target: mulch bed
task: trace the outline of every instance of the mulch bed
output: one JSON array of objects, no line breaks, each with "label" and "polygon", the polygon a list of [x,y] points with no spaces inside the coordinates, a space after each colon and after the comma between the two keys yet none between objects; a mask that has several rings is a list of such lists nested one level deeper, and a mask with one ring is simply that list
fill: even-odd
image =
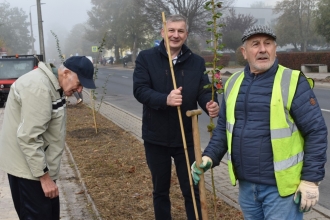
[{"label": "mulch bed", "polygon": [[[67,111],[68,115],[67,122],[67,134],[66,141],[73,155],[75,161],[80,171],[88,191],[92,198],[102,218],[119,220],[134,219],[148,220],[154,219],[153,205],[152,200],[152,190],[151,175],[146,163],[143,144],[133,136],[100,114],[96,114],[97,129],[96,133],[91,109],[83,105],[69,105]],[[239,219],[243,219],[242,213],[219,199],[217,201],[217,211],[216,218],[214,218],[212,195],[207,191],[209,219],[222,219],[228,220]],[[174,167],[173,170],[171,185],[172,219],[177,220],[186,219],[183,197],[182,197]]]}]

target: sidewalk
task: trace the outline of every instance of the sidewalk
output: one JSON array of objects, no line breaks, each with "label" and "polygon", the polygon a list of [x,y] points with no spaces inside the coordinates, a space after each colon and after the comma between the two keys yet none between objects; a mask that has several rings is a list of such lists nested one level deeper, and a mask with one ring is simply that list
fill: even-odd
[{"label": "sidewalk", "polygon": [[[98,216],[97,210],[92,202],[89,198],[85,188],[83,182],[80,178],[79,171],[74,170],[75,165],[70,156],[70,153],[67,148],[64,154],[60,175],[60,179],[57,181],[60,191],[61,215],[61,219],[79,219],[90,220],[98,218],[92,215],[94,209],[95,216]],[[101,105],[100,113],[124,129],[130,132],[141,141],[141,131],[142,123],[141,118],[134,115],[109,103],[105,102]],[[222,161],[220,166],[218,166],[213,170],[217,196],[235,208],[240,209],[238,202],[238,187],[233,187],[229,180],[226,161]],[[7,178],[7,174],[0,170],[0,220],[19,220],[14,209]],[[326,209],[320,205],[316,205],[312,211],[304,214],[304,220],[321,220],[330,219],[330,210]],[[207,189],[211,191],[211,178],[209,170],[205,175]],[[325,78],[326,76],[330,76],[330,73],[322,73],[321,75],[315,74],[305,74],[310,77],[315,78]],[[0,129],[2,128],[3,112],[3,107],[0,111]],[[90,104],[89,96],[85,94],[84,101],[86,104]],[[75,98],[70,96],[69,99],[74,103]],[[326,83],[325,86],[330,86],[330,83]],[[233,69],[227,69],[229,72],[233,71]]]}]

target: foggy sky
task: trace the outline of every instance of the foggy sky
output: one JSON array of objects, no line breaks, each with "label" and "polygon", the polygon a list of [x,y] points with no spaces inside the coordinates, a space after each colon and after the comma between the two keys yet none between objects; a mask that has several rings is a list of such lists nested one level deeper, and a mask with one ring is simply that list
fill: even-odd
[{"label": "foggy sky", "polygon": [[[92,5],[90,0],[41,0],[41,3],[46,3],[41,5],[42,16],[45,47],[46,47],[47,37],[51,31],[55,27],[63,26],[65,32],[69,32],[74,25],[81,23],[85,23],[88,19],[87,11],[91,9]],[[31,13],[33,32],[34,37],[36,40],[35,44],[35,48],[39,53],[39,45],[38,22],[36,0],[0,0],[0,4],[6,2],[10,4],[10,8],[16,7],[20,8],[25,11],[28,16],[27,22],[30,22],[29,17],[29,13],[31,9]],[[30,25],[29,28],[30,31]]]},{"label": "foggy sky", "polygon": [[[41,2],[46,4],[41,5],[43,25],[44,39],[46,45],[48,35],[53,28],[59,26],[63,27],[65,32],[69,32],[74,25],[80,23],[85,23],[88,19],[87,11],[91,9],[92,6],[90,0],[41,0]],[[35,48],[39,53],[39,45],[38,24],[36,0],[0,0],[0,4],[5,2],[9,3],[11,8],[16,7],[20,8],[25,11],[28,16],[27,21],[29,23],[29,13],[31,9],[33,33],[35,40]],[[235,0],[233,7],[249,7],[253,3],[261,0]],[[276,0],[267,0],[267,4],[272,5],[276,4]]]},{"label": "foggy sky", "polygon": [[260,1],[264,2],[268,5],[275,6],[276,2],[281,0],[266,0],[268,1],[260,0],[235,0],[234,6],[237,7],[250,7],[250,5],[256,2],[260,2]]}]

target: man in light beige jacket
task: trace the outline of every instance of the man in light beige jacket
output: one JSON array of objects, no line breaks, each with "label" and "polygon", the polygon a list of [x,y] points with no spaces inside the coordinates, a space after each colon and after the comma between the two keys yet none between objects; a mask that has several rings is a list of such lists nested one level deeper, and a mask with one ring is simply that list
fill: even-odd
[{"label": "man in light beige jacket", "polygon": [[[55,179],[58,179],[61,159],[65,144],[66,122],[66,104],[63,95],[70,96],[76,91],[81,92],[83,87],[95,89],[95,85],[93,80],[94,68],[89,59],[83,56],[73,56],[68,59],[56,70],[53,69],[41,62],[38,63],[38,68],[27,73],[20,77],[16,81],[11,87],[4,113],[4,119],[0,139],[0,168],[8,173],[8,177],[15,208],[20,219],[59,219],[59,194]],[[53,71],[56,71],[58,77],[57,79]]]}]

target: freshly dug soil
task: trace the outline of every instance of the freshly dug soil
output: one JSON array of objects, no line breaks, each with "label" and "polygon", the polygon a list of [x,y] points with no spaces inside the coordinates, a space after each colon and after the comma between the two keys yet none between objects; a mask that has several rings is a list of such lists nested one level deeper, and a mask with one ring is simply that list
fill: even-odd
[{"label": "freshly dug soil", "polygon": [[[100,214],[103,219],[125,220],[129,219],[150,220],[154,219],[153,205],[152,200],[152,185],[150,172],[147,166],[145,157],[143,144],[133,136],[100,114],[96,114],[97,130],[97,134],[95,127],[91,109],[83,105],[68,105],[67,134],[66,141],[72,153],[83,180]],[[186,219],[184,201],[179,186],[177,177],[174,169],[172,169],[171,194],[170,194],[172,206],[172,219],[177,220]],[[242,213],[219,199],[217,201],[217,211],[216,218],[214,218],[214,210],[211,192],[207,192],[209,219],[223,219],[227,220],[239,219],[243,219]]]}]

